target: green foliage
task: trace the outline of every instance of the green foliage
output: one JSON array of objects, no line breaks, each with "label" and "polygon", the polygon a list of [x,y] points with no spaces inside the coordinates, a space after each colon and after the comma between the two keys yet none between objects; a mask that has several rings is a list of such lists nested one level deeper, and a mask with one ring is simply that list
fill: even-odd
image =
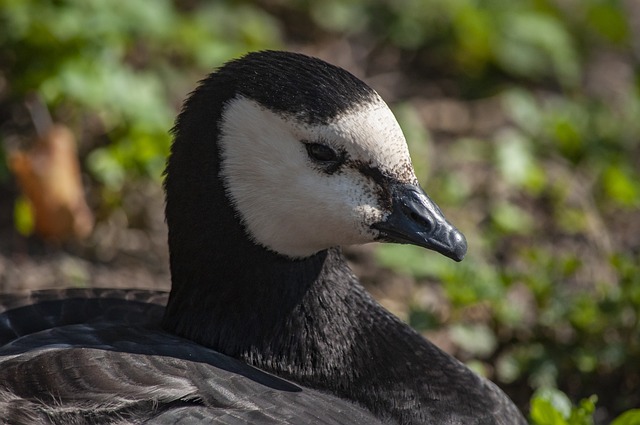
[{"label": "green foliage", "polygon": [[462,349],[478,358],[487,358],[494,352],[497,346],[497,341],[493,330],[484,324],[456,324],[451,327],[450,334],[453,342]]},{"label": "green foliage", "polygon": [[[410,318],[414,325],[445,329],[458,348],[474,358],[494,358],[498,382],[526,381],[533,389],[567,385],[580,386],[579,395],[594,393],[611,403],[610,381],[625,381],[631,389],[617,397],[615,409],[624,409],[636,402],[638,371],[629,365],[640,365],[640,347],[637,336],[640,325],[640,259],[637,242],[620,243],[619,216],[637,224],[640,201],[640,119],[640,82],[629,48],[632,38],[622,2],[590,0],[562,6],[553,1],[405,1],[387,7],[372,6],[365,25],[401,48],[425,57],[416,64],[429,63],[428,74],[447,66],[446,76],[455,76],[460,96],[498,96],[510,123],[481,140],[465,138],[450,141],[446,147],[436,146],[428,134],[418,160],[419,177],[448,216],[465,232],[471,249],[460,265],[412,247],[382,245],[376,252],[382,264],[425,281],[440,282],[453,309],[448,318],[412,311]],[[580,424],[592,423],[593,399],[587,399],[573,411],[566,395],[540,393],[534,398],[532,416],[536,423]],[[615,50],[635,67],[627,66],[630,77],[605,91],[600,86],[588,88],[584,83],[595,70],[587,63],[603,51]],[[462,164],[491,171],[480,183],[450,170]],[[468,312],[480,306],[491,313],[479,323],[469,323]],[[434,165],[424,158],[434,150],[442,161]],[[509,83],[495,77],[496,72],[509,77]],[[400,118],[409,115],[406,102]],[[633,224],[628,230],[636,234],[640,229]],[[407,137],[421,133],[412,127]],[[417,3],[430,5],[418,12]],[[464,222],[467,216],[476,216],[473,222]],[[467,331],[478,325],[481,332]]]},{"label": "green foliage", "polygon": [[168,132],[179,101],[200,77],[224,61],[247,51],[279,46],[280,37],[278,25],[268,14],[250,5],[236,2],[219,2],[199,5],[195,8],[178,7],[176,2],[161,0],[150,2],[122,0],[102,0],[42,2],[31,0],[0,0],[0,55],[9,68],[3,70],[11,83],[12,97],[18,99],[33,91],[39,92],[48,104],[69,123],[75,123],[76,132],[94,131],[90,138],[101,135],[91,128],[83,128],[84,123],[96,116],[109,141],[107,145],[91,147],[87,165],[92,174],[109,188],[117,191],[131,171],[159,179],[170,140]]},{"label": "green foliage", "polygon": [[632,409],[622,414],[613,421],[611,425],[640,425],[640,409]]},{"label": "green foliage", "polygon": [[562,392],[558,390],[550,388],[538,390],[531,401],[531,410],[530,414],[533,425],[593,425],[593,420],[592,416],[595,410],[597,400],[597,396],[592,396],[587,399],[583,399],[578,406],[572,406],[571,402],[567,396]]},{"label": "green foliage", "polygon": [[[595,393],[611,413],[627,409],[638,400],[640,352],[640,248],[637,241],[640,195],[640,66],[631,51],[634,36],[624,1],[591,0],[564,2],[553,0],[405,0],[378,2],[352,0],[253,2],[228,0],[215,2],[100,0],[39,2],[35,0],[0,0],[0,72],[9,83],[10,97],[17,104],[32,90],[41,93],[56,117],[82,134],[80,150],[89,173],[104,187],[102,203],[117,204],[118,190],[133,176],[160,176],[170,139],[168,130],[179,103],[197,80],[223,61],[251,50],[279,47],[283,38],[349,42],[375,56],[396,58],[397,70],[432,88],[426,92],[463,101],[490,98],[498,101],[505,121],[494,131],[448,138],[445,144],[423,127],[421,111],[412,103],[412,86],[393,108],[407,136],[418,176],[449,218],[465,232],[470,246],[468,257],[460,264],[415,247],[383,245],[376,251],[381,264],[424,281],[441,283],[451,313],[445,317],[411,305],[409,321],[420,329],[444,328],[456,346],[473,358],[477,369],[491,371],[494,362],[497,381],[540,389],[531,401],[531,419],[537,424],[591,424],[596,398],[586,398],[576,408],[564,393],[546,388],[571,388],[569,395],[575,400]],[[615,419],[614,425],[640,424],[640,411],[632,410]],[[15,209],[16,222],[23,232],[31,226],[20,202]],[[287,29],[284,22],[305,22],[304,29]],[[4,153],[0,151],[0,181],[6,173]],[[626,390],[612,398],[613,382]],[[479,308],[487,314],[478,319],[469,313]]]},{"label": "green foliage", "polygon": [[[325,30],[349,34],[368,32],[377,35],[379,39],[409,51],[431,48],[440,63],[450,68],[451,64],[456,64],[455,72],[471,78],[482,77],[496,68],[514,76],[535,79],[553,77],[565,87],[576,87],[580,82],[580,51],[572,32],[587,28],[598,36],[621,44],[628,41],[628,27],[619,6],[606,4],[596,0],[591,0],[572,5],[571,10],[562,10],[551,0],[541,1],[527,0],[515,2],[507,0],[470,1],[466,0],[407,0],[392,2],[371,2],[352,0],[348,2],[299,2],[296,7],[302,7]],[[570,27],[564,20],[576,24]]]},{"label": "green foliage", "polygon": [[[574,406],[566,395],[562,392],[554,388],[545,388],[537,391],[531,399],[531,405],[530,416],[532,425],[593,425],[594,421],[593,417],[598,399],[595,395],[580,401],[578,405]],[[610,425],[636,425],[640,424],[640,409],[632,409],[622,414],[612,421]]]}]

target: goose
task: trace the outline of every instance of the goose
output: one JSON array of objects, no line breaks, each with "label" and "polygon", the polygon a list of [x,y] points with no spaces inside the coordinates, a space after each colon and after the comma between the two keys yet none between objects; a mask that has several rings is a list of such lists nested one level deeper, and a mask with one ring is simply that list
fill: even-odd
[{"label": "goose", "polygon": [[106,289],[57,289],[4,295],[0,301],[0,421],[11,424],[123,424],[127,423],[305,424],[526,424],[523,416],[510,399],[493,383],[479,376],[379,305],[363,288],[346,263],[340,247],[377,241],[418,245],[460,262],[468,248],[464,237],[419,186],[401,128],[379,94],[347,71],[305,54],[261,50],[230,61],[204,79],[187,98],[173,128],[173,141],[165,172],[166,213],[172,285],[169,295],[155,291]]}]

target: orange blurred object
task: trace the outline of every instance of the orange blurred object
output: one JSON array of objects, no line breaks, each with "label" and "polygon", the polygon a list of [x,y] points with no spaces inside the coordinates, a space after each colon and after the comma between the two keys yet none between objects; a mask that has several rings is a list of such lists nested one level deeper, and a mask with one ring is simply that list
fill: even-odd
[{"label": "orange blurred object", "polygon": [[44,239],[59,242],[75,238],[80,239],[85,238],[91,233],[94,223],[94,217],[85,200],[74,135],[65,125],[49,124],[47,129],[43,129],[32,147],[27,150],[16,150],[9,155],[9,164],[16,176],[21,189],[31,203],[35,221],[35,232]]}]

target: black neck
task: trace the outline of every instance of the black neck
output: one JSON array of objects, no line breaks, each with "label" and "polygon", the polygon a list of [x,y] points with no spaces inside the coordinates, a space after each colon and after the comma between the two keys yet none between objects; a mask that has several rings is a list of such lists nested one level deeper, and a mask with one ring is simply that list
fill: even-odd
[{"label": "black neck", "polygon": [[[242,357],[256,347],[265,347],[296,313],[307,295],[314,292],[314,285],[321,274],[329,254],[325,251],[304,260],[293,261],[256,246],[244,238],[240,241],[236,239],[216,247],[207,248],[201,257],[193,256],[187,268],[176,264],[172,272],[173,277],[172,290],[163,325],[169,330],[234,357]],[[176,267],[183,271],[176,273]]]},{"label": "black neck", "polygon": [[230,203],[220,176],[220,155],[218,147],[219,127],[225,102],[230,99],[235,91],[235,81],[219,72],[204,80],[199,88],[190,96],[176,122],[175,137],[166,171],[166,216],[169,229],[170,262],[172,278],[172,289],[163,324],[166,329],[233,356],[238,357],[263,341],[268,340],[293,312],[321,274],[328,252],[322,252],[303,260],[295,261],[272,252],[250,241],[234,207]]},{"label": "black neck", "polygon": [[[219,247],[190,279],[180,280],[175,278],[163,325],[166,330],[245,361],[252,365],[305,386],[327,391],[361,404],[382,418],[391,418],[399,423],[446,423],[456,417],[459,423],[518,423],[517,412],[504,396],[452,358],[442,352],[377,304],[365,291],[351,272],[338,249],[325,251],[305,260],[291,261],[245,241],[253,246],[248,257],[233,257],[239,253],[228,247]],[[494,414],[507,415],[504,422],[494,421]],[[509,412],[495,412],[503,408]]]}]

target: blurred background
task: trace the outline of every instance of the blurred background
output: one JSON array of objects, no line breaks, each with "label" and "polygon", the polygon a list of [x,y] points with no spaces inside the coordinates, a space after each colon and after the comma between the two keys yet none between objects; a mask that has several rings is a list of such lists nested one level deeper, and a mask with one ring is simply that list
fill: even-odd
[{"label": "blurred background", "polygon": [[[257,49],[286,49],[308,53],[344,67],[374,87],[391,106],[405,132],[418,176],[428,193],[466,235],[470,245],[468,256],[460,265],[429,251],[398,245],[370,245],[346,250],[354,269],[381,303],[431,340],[501,386],[539,424],[610,423],[617,415],[640,406],[640,2],[635,0],[341,0],[310,1],[98,0],[70,1],[0,0],[0,292],[67,286],[170,287],[161,183],[172,123],[183,99],[201,78],[227,60]],[[616,425],[640,423],[637,410],[617,420]]]}]

